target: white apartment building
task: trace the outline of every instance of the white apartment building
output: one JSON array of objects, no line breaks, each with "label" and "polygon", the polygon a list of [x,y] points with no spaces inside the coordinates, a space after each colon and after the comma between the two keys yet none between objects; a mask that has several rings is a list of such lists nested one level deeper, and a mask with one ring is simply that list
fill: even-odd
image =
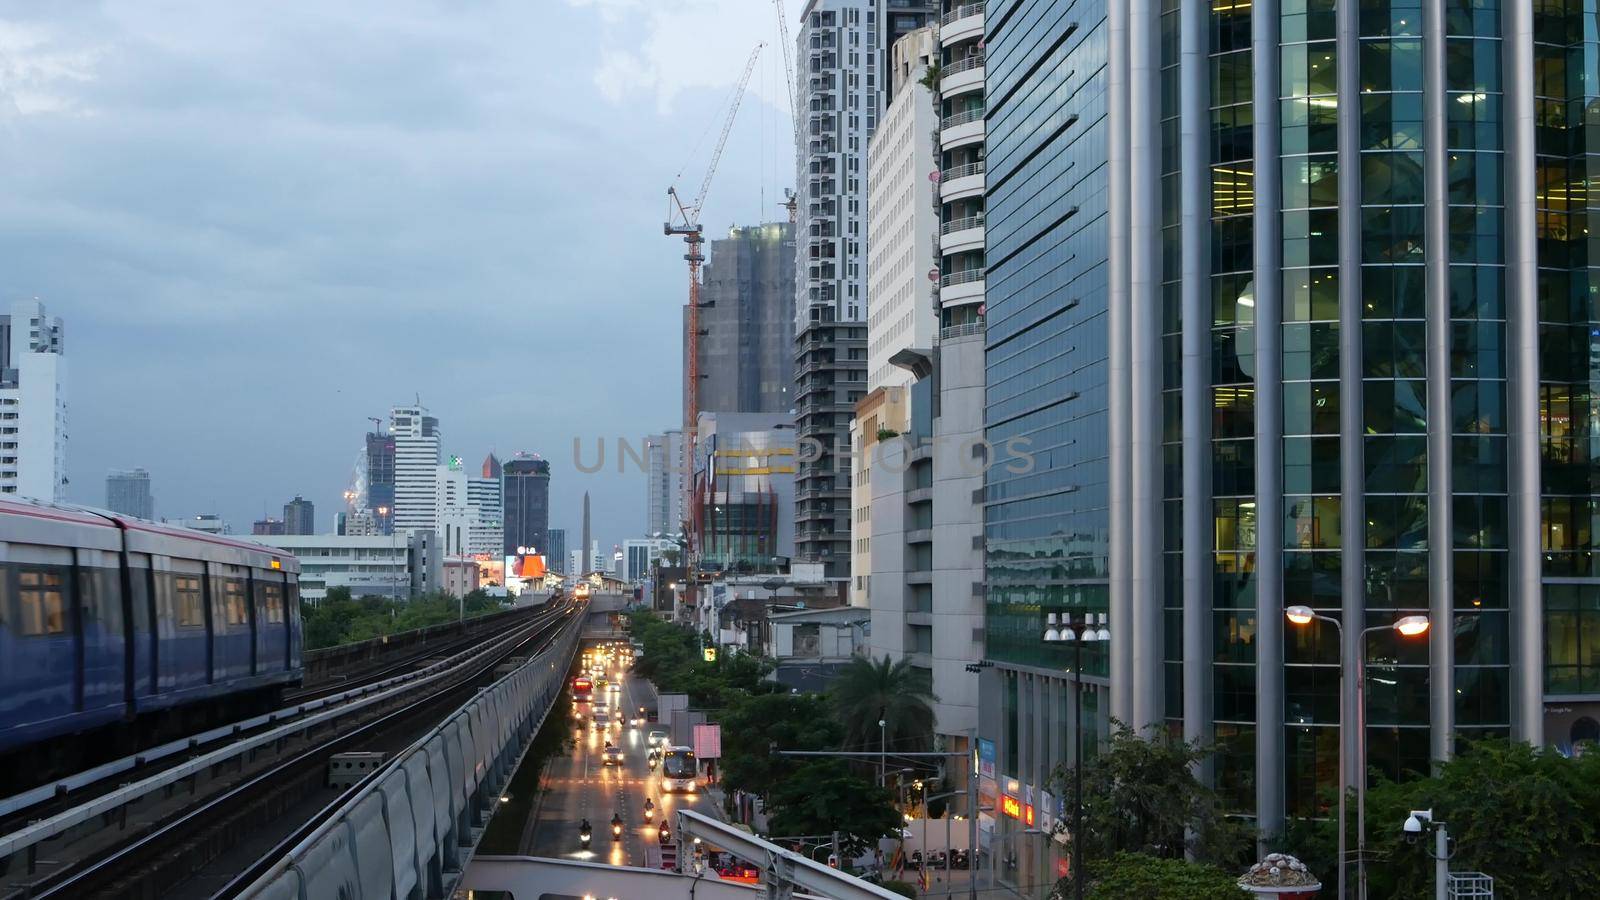
[{"label": "white apartment building", "polygon": [[439,538],[440,551],[447,557],[459,557],[465,554],[468,536],[476,514],[469,504],[468,495],[468,479],[460,457],[452,456],[447,463],[436,467],[436,506],[433,526]]},{"label": "white apartment building", "polygon": [[48,317],[43,303],[33,300],[13,303],[10,315],[0,315],[0,493],[60,503],[65,498],[66,472],[65,458],[67,438],[63,348],[63,327],[61,319]]},{"label": "white apartment building", "polygon": [[[503,550],[503,495],[498,460],[491,469],[486,460],[484,472],[481,476],[467,478],[467,500],[471,516],[469,520],[466,547],[467,554],[473,556],[486,554],[493,558],[499,556]],[[495,460],[491,454],[488,460]]]},{"label": "white apartment building", "polygon": [[394,407],[391,412],[389,427],[395,442],[395,492],[393,526],[395,531],[435,527],[437,521],[439,480],[437,471],[441,461],[441,439],[437,419],[428,415],[426,408],[417,405]]},{"label": "white apartment building", "polygon": [[684,474],[683,435],[682,430],[672,430],[645,437],[646,481],[646,535],[673,535],[683,530],[683,478]]},{"label": "white apartment building", "polygon": [[937,64],[939,53],[934,27],[925,27],[909,32],[891,47],[891,61],[896,89],[869,144],[867,253],[868,343],[867,392],[890,386],[903,387],[913,380],[910,371],[890,365],[890,358],[902,349],[931,349],[939,322],[928,272],[935,266],[934,235],[938,227],[938,211],[935,205],[935,150],[933,137],[938,121],[932,92],[922,82],[929,67]]},{"label": "white apartment building", "polygon": [[353,597],[372,595],[403,599],[412,594],[411,545],[406,535],[397,533],[390,535],[288,535],[256,536],[251,540],[280,548],[296,557],[300,564],[299,586],[302,598],[314,602],[322,600],[330,587],[346,587]]}]

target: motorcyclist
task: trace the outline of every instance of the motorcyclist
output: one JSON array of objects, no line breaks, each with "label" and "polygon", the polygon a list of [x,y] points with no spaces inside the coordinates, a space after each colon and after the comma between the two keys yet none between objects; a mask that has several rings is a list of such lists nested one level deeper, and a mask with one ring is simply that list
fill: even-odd
[{"label": "motorcyclist", "polygon": [[592,838],[592,829],[588,819],[583,819],[580,826],[580,840],[586,847]]},{"label": "motorcyclist", "polygon": [[653,813],[655,806],[652,800],[647,797],[643,805],[645,822],[651,822],[653,818]]},{"label": "motorcyclist", "polygon": [[619,813],[614,813],[611,824],[614,840],[620,840],[623,826],[623,821]]}]

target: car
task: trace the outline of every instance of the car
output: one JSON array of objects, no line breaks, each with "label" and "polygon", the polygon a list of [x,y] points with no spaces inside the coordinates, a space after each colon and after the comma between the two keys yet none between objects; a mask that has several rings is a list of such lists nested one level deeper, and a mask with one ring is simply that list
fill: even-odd
[{"label": "car", "polygon": [[647,740],[647,745],[651,747],[657,747],[666,743],[667,739],[667,735],[665,731],[661,730],[652,730],[648,733]]},{"label": "car", "polygon": [[603,764],[608,766],[615,765],[619,766],[623,764],[624,760],[623,750],[619,747],[615,746],[609,746],[604,749]]}]

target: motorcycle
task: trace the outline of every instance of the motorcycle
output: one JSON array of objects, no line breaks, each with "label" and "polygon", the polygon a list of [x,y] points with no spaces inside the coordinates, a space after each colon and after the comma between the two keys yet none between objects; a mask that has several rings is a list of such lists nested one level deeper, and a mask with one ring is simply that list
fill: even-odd
[{"label": "motorcycle", "polygon": [[617,842],[621,840],[623,828],[623,824],[619,816],[614,816],[611,826],[613,837],[613,841]]},{"label": "motorcycle", "polygon": [[591,846],[592,832],[586,822],[580,829],[580,841],[581,849],[587,850]]}]

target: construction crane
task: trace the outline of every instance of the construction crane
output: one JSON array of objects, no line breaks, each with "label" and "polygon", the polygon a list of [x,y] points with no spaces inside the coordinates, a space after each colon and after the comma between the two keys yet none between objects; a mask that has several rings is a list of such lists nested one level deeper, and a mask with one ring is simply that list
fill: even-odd
[{"label": "construction crane", "polygon": [[[698,369],[699,321],[701,277],[700,271],[705,259],[703,251],[704,238],[700,218],[711,183],[751,75],[764,44],[759,42],[752,51],[732,94],[721,133],[713,149],[697,196],[687,205],[673,186],[667,188],[669,203],[667,219],[663,226],[665,236],[682,236],[689,248],[683,257],[688,263],[689,281],[684,438],[684,514],[692,519],[695,494],[693,476],[698,420],[698,386],[700,377]],[[692,529],[685,527],[684,531],[692,549]]]},{"label": "construction crane", "polygon": [[[793,58],[793,45],[785,16],[784,0],[773,0],[778,25],[779,39],[782,49],[791,109],[791,122],[793,130],[794,146],[797,157],[800,152],[802,135],[798,116],[799,110],[796,77]],[[781,205],[787,210],[789,221],[792,226],[797,223],[797,194],[791,189],[785,189],[785,201]]]}]

